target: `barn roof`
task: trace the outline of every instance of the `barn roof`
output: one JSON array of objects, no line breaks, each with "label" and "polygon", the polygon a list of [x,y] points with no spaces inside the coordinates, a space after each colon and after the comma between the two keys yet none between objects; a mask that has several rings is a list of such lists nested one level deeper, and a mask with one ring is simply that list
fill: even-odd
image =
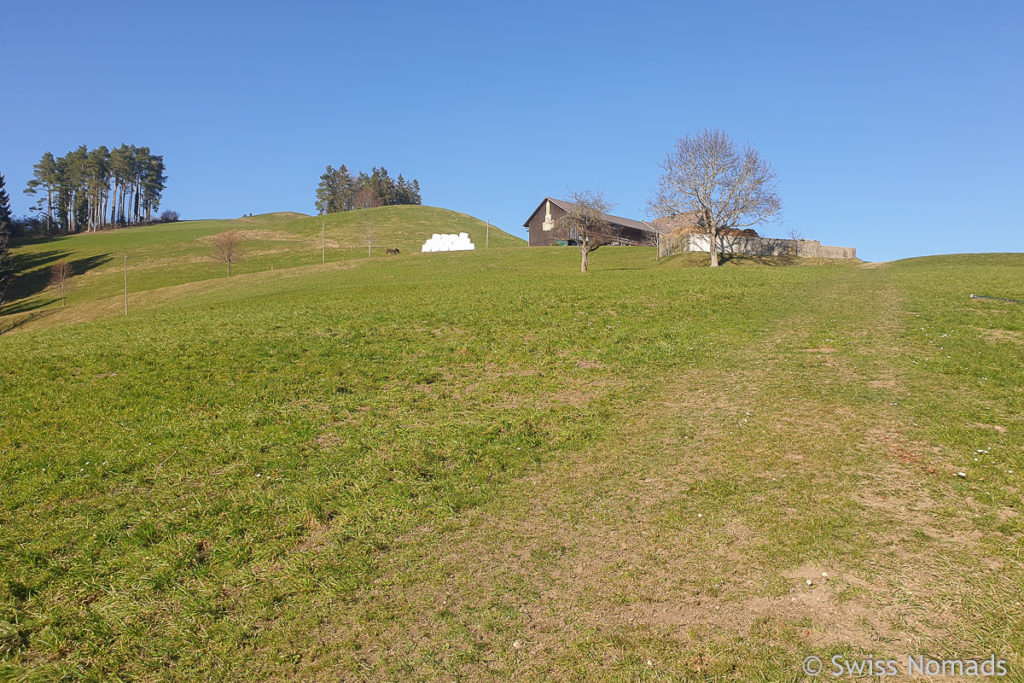
[{"label": "barn roof", "polygon": [[[603,218],[611,224],[647,232],[660,232],[656,227],[644,221],[639,221],[623,217],[606,214],[602,214]],[[528,227],[530,222],[538,212],[544,207],[544,203],[548,201],[567,212],[571,211],[575,205],[575,203],[550,197],[545,197],[524,223],[524,227]]]}]

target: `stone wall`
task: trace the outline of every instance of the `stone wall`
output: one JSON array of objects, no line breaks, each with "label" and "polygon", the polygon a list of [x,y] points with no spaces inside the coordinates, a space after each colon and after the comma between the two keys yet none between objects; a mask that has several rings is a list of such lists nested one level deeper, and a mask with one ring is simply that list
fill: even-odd
[{"label": "stone wall", "polygon": [[[822,245],[818,240],[793,240],[777,238],[719,236],[719,253],[766,256],[794,255],[804,257],[813,257],[837,259],[856,259],[856,248]],[[683,237],[684,250],[706,252],[710,252],[710,236],[701,234],[693,234]],[[685,244],[687,236],[690,244]]]}]

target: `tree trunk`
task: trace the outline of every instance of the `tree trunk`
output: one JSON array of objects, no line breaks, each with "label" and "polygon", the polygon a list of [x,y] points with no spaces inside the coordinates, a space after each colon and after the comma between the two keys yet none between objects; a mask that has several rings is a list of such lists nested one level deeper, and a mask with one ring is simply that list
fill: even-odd
[{"label": "tree trunk", "polygon": [[718,258],[718,248],[717,231],[713,229],[710,233],[711,267],[718,267],[719,263]]}]

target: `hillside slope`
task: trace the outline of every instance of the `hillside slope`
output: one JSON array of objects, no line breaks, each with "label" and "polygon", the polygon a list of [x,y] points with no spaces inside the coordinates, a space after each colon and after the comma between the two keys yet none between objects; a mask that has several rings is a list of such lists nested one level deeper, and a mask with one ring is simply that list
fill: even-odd
[{"label": "hillside slope", "polygon": [[241,275],[153,291],[170,297],[122,316],[0,337],[0,679],[251,679],[265,680],[550,679],[796,680],[804,656],[934,655],[1006,658],[1013,672],[1024,666],[1024,518],[1020,511],[1024,464],[1024,305],[968,298],[973,291],[1024,300],[1024,254],[876,267],[687,268],[655,263],[650,249],[602,249],[582,277],[572,249],[496,250],[375,259]]},{"label": "hillside slope", "polygon": [[[69,305],[117,295],[123,292],[125,265],[128,269],[129,291],[136,292],[225,276],[225,266],[214,257],[214,235],[231,229],[241,233],[244,258],[233,270],[237,273],[256,272],[321,263],[322,256],[321,231],[328,263],[368,257],[364,234],[369,227],[373,235],[374,255],[384,255],[385,248],[399,247],[405,255],[417,253],[421,244],[435,232],[467,232],[479,249],[485,248],[487,224],[469,215],[436,207],[416,206],[392,206],[314,217],[296,213],[275,213],[236,219],[189,221],[28,241],[14,247],[17,275],[7,292],[7,303],[0,311],[0,316],[25,313],[59,305],[55,292],[46,290],[50,267],[60,259],[70,262],[75,272],[68,301]],[[491,248],[525,246],[526,242],[491,226],[489,243]]]}]

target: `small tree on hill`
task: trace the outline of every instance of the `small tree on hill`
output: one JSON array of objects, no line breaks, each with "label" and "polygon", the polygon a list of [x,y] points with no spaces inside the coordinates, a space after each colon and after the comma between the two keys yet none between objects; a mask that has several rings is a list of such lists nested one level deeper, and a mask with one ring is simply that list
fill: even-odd
[{"label": "small tree on hill", "polygon": [[232,264],[244,260],[244,251],[241,244],[242,239],[239,233],[233,229],[219,234],[215,238],[215,256],[218,260],[227,265],[228,277],[232,274]]},{"label": "small tree on hill", "polygon": [[374,235],[374,227],[372,223],[364,223],[361,228],[363,240],[368,245],[368,258],[372,258],[372,247]]},{"label": "small tree on hill", "polygon": [[700,218],[700,226],[709,237],[712,268],[718,265],[719,235],[726,229],[744,228],[777,217],[781,210],[781,203],[774,183],[776,175],[770,165],[751,145],[738,150],[727,134],[720,130],[704,130],[696,134],[679,139],[662,164],[663,173],[654,196],[649,203],[650,210],[657,215],[669,217],[696,211]]},{"label": "small tree on hill", "polygon": [[611,207],[602,194],[585,191],[571,193],[570,200],[573,205],[569,212],[555,220],[553,235],[557,238],[578,243],[581,251],[581,272],[588,272],[589,254],[602,246],[614,243],[619,235],[619,230],[607,220],[606,213]]},{"label": "small tree on hill", "polygon": [[69,262],[65,261],[59,261],[51,267],[51,273],[49,285],[55,289],[59,288],[61,297],[62,307],[66,306],[66,298],[71,285],[70,281],[74,274],[73,268]]}]

